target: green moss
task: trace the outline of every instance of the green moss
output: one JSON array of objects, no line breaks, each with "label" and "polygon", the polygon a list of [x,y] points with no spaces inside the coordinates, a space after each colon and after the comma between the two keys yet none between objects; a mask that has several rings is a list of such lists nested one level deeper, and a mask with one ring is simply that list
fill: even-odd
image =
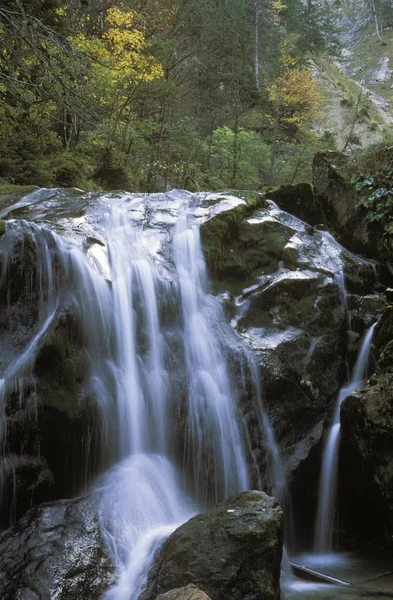
[{"label": "green moss", "polygon": [[256,208],[261,208],[267,206],[266,198],[266,194],[263,192],[259,192],[251,190],[231,190],[230,193],[242,199],[246,202],[249,207]]},{"label": "green moss", "polygon": [[0,236],[1,238],[4,234],[6,230],[6,225],[5,221],[1,220],[0,221]]}]

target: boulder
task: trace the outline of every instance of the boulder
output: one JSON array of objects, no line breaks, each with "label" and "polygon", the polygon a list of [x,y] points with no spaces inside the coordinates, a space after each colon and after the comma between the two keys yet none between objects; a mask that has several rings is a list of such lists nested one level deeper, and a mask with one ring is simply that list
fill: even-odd
[{"label": "boulder", "polygon": [[190,584],[184,587],[175,589],[165,593],[158,595],[155,600],[212,600],[205,593],[193,584]]},{"label": "boulder", "polygon": [[239,494],[228,499],[207,512],[196,516],[177,529],[168,539],[158,553],[154,566],[151,572],[146,590],[140,597],[144,600],[153,600],[160,594],[193,583],[214,600],[277,600],[280,596],[280,566],[282,554],[283,534],[283,513],[277,501],[262,492],[252,491]]},{"label": "boulder", "polygon": [[0,534],[0,597],[4,600],[34,600],[55,598],[59,600],[98,600],[102,594],[115,580],[114,568],[103,544],[94,503],[91,498],[87,497],[41,505],[30,510],[14,527]]}]

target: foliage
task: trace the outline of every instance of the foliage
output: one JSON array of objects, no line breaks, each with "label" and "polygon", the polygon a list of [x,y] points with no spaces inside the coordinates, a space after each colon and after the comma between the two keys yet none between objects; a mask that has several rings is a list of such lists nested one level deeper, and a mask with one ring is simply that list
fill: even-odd
[{"label": "foliage", "polygon": [[300,0],[199,0],[101,0],[97,2],[73,0],[2,0],[0,13],[0,178],[22,184],[82,186],[92,188],[103,184],[104,174],[119,175],[118,183],[131,189],[156,190],[172,186],[192,189],[230,187],[257,189],[271,180],[273,169],[277,180],[293,180],[310,171],[311,148],[318,145],[308,131],[319,100],[315,85],[304,54],[311,49],[326,52],[332,44],[332,28],[322,16],[321,4],[305,4]]}]

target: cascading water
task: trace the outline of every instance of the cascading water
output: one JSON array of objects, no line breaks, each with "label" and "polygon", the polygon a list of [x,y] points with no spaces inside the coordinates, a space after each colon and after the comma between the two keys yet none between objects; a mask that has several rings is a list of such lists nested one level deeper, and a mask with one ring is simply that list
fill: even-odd
[{"label": "cascading water", "polygon": [[236,393],[231,383],[225,358],[214,328],[216,324],[223,320],[223,315],[217,302],[207,294],[207,280],[204,261],[199,238],[199,228],[187,226],[186,218],[181,218],[176,228],[174,239],[174,257],[179,279],[184,332],[184,348],[188,381],[188,395],[186,461],[194,474],[194,486],[198,493],[209,497],[209,483],[206,479],[206,472],[211,472],[215,486],[213,499],[217,501],[235,492],[248,489],[249,481],[246,459],[237,419]]},{"label": "cascading water", "polygon": [[316,524],[314,550],[318,553],[330,553],[333,549],[333,538],[332,540],[337,489],[338,467],[338,458],[340,439],[340,408],[343,400],[364,383],[367,372],[367,367],[373,335],[376,324],[375,322],[367,331],[362,341],[353,372],[348,384],[341,389],[338,396],[332,424],[327,440],[323,456],[319,490],[319,500]]},{"label": "cascading water", "polygon": [[[267,457],[269,487],[282,501],[286,487],[285,476],[273,431],[263,407],[258,371],[252,356],[227,324],[219,301],[208,293],[208,284],[198,225],[198,209],[192,206],[193,195],[178,193],[169,198],[169,227],[147,227],[143,198],[133,197],[98,201],[89,223],[92,233],[101,240],[92,250],[71,239],[66,239],[45,226],[27,222],[9,221],[6,230],[20,227],[32,239],[37,257],[37,288],[39,292],[39,314],[34,335],[22,354],[10,364],[1,381],[2,407],[8,394],[15,389],[21,394],[32,373],[38,350],[46,336],[55,326],[59,312],[69,310],[78,317],[90,368],[89,387],[101,410],[106,454],[114,466],[97,482],[96,493],[102,532],[119,572],[119,582],[104,595],[106,599],[135,600],[143,588],[155,550],[165,537],[198,510],[252,485],[248,464],[251,458],[245,423],[240,409],[235,377],[231,373],[226,343],[230,337],[237,352],[231,359],[245,365],[252,379],[260,428]],[[161,223],[163,212],[159,205],[151,220]],[[24,208],[29,204],[25,199],[15,207]],[[3,252],[12,250],[3,239]],[[39,201],[33,193],[33,206]]]}]

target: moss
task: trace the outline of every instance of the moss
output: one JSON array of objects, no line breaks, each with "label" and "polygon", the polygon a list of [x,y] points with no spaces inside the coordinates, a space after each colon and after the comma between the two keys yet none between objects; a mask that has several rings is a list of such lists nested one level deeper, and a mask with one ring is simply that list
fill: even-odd
[{"label": "moss", "polygon": [[4,195],[16,195],[18,196],[27,194],[39,189],[36,185],[27,185],[27,186],[12,184],[0,184],[0,197]]},{"label": "moss", "polygon": [[0,220],[0,236],[1,238],[4,234],[6,230],[6,222],[2,220]]},{"label": "moss", "polygon": [[266,194],[263,192],[259,192],[251,190],[230,190],[230,193],[242,199],[246,202],[249,207],[258,208],[266,207],[267,205],[266,198]]}]

